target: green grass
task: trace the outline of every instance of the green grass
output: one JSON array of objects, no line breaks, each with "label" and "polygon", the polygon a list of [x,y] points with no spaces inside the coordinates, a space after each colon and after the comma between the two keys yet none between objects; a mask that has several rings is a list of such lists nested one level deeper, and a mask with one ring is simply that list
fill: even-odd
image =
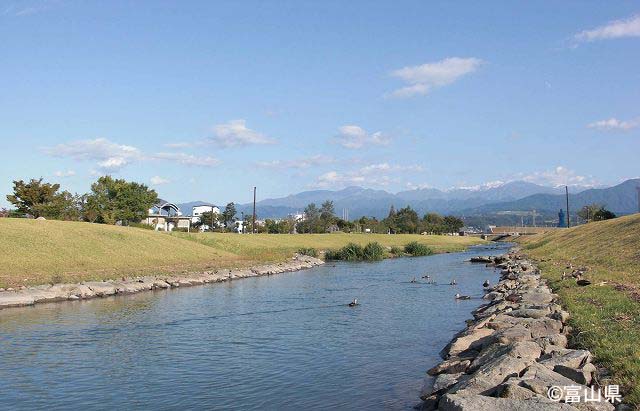
[{"label": "green grass", "polygon": [[[620,384],[624,389],[627,402],[640,406],[640,214],[634,215],[529,237],[521,240],[525,253],[539,260],[543,275],[558,294],[571,315],[570,323],[575,330],[571,343],[592,350],[597,361],[612,372],[611,384]],[[589,269],[584,277],[592,281],[592,285],[585,287],[577,286],[574,279],[561,280],[563,272],[570,274],[569,264],[575,267],[585,266]]]},{"label": "green grass", "polygon": [[314,248],[318,250],[338,249],[351,242],[363,245],[375,240],[384,246],[401,246],[413,240],[426,244],[437,252],[458,251],[481,241],[468,237],[402,235],[361,234],[249,235],[241,235],[229,233],[165,233],[130,227],[122,227],[76,222],[52,221],[0,218],[0,288],[60,282],[77,282],[87,280],[109,279],[135,275],[172,273],[224,267],[241,267],[264,262],[281,261],[290,257],[301,248]]}]

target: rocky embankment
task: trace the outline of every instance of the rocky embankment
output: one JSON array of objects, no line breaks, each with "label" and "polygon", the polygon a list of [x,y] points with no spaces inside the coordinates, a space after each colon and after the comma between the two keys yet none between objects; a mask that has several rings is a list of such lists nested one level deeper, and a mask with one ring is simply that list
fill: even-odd
[{"label": "rocky embankment", "polygon": [[[556,303],[557,297],[541,278],[539,270],[515,251],[502,257],[479,257],[471,261],[493,264],[502,269],[501,280],[489,289],[484,298],[490,301],[473,312],[474,319],[469,321],[466,329],[458,334],[440,353],[444,361],[429,370],[422,393],[422,410],[470,411],[553,410],[613,410],[614,406],[607,402],[603,394],[600,401],[587,401],[586,394],[591,397],[591,386],[598,393],[596,368],[591,362],[592,356],[589,351],[567,348],[567,335],[570,330],[566,322],[570,315]],[[562,392],[552,389],[556,402],[548,398],[551,387],[559,387]],[[564,387],[577,387],[570,392]],[[572,397],[576,391],[581,398]]]},{"label": "rocky embankment", "polygon": [[77,284],[66,284],[44,285],[15,290],[0,291],[0,309],[12,307],[28,306],[40,303],[86,299],[125,294],[130,294],[158,289],[166,289],[226,281],[243,278],[291,272],[324,264],[323,260],[303,255],[297,255],[287,262],[264,265],[246,269],[231,269],[190,273],[173,276],[149,276],[118,280],[85,282]]}]

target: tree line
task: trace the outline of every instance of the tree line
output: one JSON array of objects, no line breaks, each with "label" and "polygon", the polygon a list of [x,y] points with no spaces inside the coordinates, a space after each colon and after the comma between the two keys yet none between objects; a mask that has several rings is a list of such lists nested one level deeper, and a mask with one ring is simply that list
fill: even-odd
[{"label": "tree line", "polygon": [[13,181],[13,194],[7,195],[7,200],[17,208],[8,212],[8,216],[29,216],[35,218],[41,217],[51,219],[77,221],[86,221],[94,223],[114,224],[118,222],[127,225],[133,223],[138,223],[146,217],[149,209],[158,201],[157,193],[145,185],[135,182],[129,182],[123,179],[115,179],[110,176],[103,176],[91,185],[91,192],[84,194],[73,194],[68,191],[60,191],[60,184],[43,182],[43,178],[26,181],[21,180]]},{"label": "tree line", "polygon": [[442,216],[436,213],[427,213],[421,218],[409,205],[397,211],[391,206],[388,216],[380,221],[374,217],[363,217],[354,221],[348,221],[336,216],[334,202],[327,200],[318,207],[315,203],[311,203],[305,207],[303,220],[295,222],[291,217],[283,220],[274,220],[266,219],[264,227],[259,228],[264,232],[273,233],[325,233],[334,231],[351,232],[360,232],[410,234],[422,233],[437,234],[458,233],[465,223],[459,218],[454,216]]},{"label": "tree line", "polygon": [[[0,210],[0,217],[20,216],[43,217],[49,219],[85,221],[94,223],[131,225],[138,224],[146,218],[149,210],[158,202],[157,192],[143,184],[114,178],[110,176],[102,176],[92,184],[90,192],[85,194],[73,194],[68,191],[60,191],[60,184],[44,182],[42,178],[28,181],[18,180],[13,182],[13,194],[7,196],[7,200],[15,206],[15,210]],[[258,232],[275,233],[323,233],[335,231],[350,232],[395,233],[425,233],[434,234],[457,233],[464,225],[461,219],[454,216],[444,216],[434,213],[427,213],[421,219],[415,210],[408,206],[397,210],[391,206],[388,216],[381,220],[371,217],[363,217],[355,221],[347,221],[336,216],[334,202],[326,200],[319,207],[313,202],[305,207],[303,220],[297,221],[291,217],[281,220],[267,219],[264,224],[256,228]],[[229,202],[221,213],[205,212],[200,216],[200,222],[195,224],[195,228],[205,225],[214,230],[224,230],[235,221],[237,212],[235,203]],[[243,221],[245,232],[250,230],[250,222]]]}]

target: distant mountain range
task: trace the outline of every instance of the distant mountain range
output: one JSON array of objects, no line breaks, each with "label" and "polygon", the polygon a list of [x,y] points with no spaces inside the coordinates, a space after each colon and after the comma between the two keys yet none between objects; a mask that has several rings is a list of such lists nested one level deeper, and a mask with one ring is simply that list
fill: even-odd
[{"label": "distant mountain range", "polygon": [[[397,209],[409,205],[419,213],[433,212],[458,215],[465,217],[488,217],[502,215],[512,212],[516,214],[534,210],[542,216],[554,216],[562,208],[566,208],[565,204],[564,187],[559,188],[549,187],[523,181],[514,181],[508,183],[492,186],[443,190],[428,188],[404,191],[394,194],[381,190],[368,189],[354,186],[335,191],[329,190],[312,190],[279,198],[260,200],[256,205],[258,218],[281,218],[293,213],[300,212],[310,203],[320,204],[327,200],[333,200],[337,216],[342,216],[343,209],[347,209],[350,220],[364,216],[385,217],[392,205]],[[611,210],[618,214],[627,214],[637,212],[637,194],[636,187],[640,185],[640,179],[632,179],[615,186],[607,188],[588,189],[583,187],[570,187],[570,207],[574,211],[587,204],[596,203],[604,204]],[[237,204],[238,213],[252,214],[252,204]],[[192,205],[202,204],[206,202],[193,202],[179,205],[185,214],[190,214]]]}]

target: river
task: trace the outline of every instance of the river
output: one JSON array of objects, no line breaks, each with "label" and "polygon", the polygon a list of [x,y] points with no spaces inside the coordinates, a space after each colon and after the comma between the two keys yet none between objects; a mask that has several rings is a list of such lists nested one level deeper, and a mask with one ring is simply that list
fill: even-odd
[{"label": "river", "polygon": [[[373,263],[331,263],[304,271],[173,290],[165,290],[109,298],[50,304],[0,311],[0,406],[15,409],[238,409],[408,409],[417,404],[425,371],[439,361],[438,353],[471,316],[469,312],[482,303],[482,281],[497,282],[498,272],[483,265],[465,262],[471,255],[503,253],[507,244],[471,248],[468,252],[421,257],[392,259]],[[473,296],[471,300],[460,301],[453,299],[456,292]],[[439,284],[427,284],[420,276],[429,273]],[[361,304],[353,309],[346,306],[355,297]],[[448,285],[453,277],[459,285]],[[419,283],[409,282],[415,276]]]}]

